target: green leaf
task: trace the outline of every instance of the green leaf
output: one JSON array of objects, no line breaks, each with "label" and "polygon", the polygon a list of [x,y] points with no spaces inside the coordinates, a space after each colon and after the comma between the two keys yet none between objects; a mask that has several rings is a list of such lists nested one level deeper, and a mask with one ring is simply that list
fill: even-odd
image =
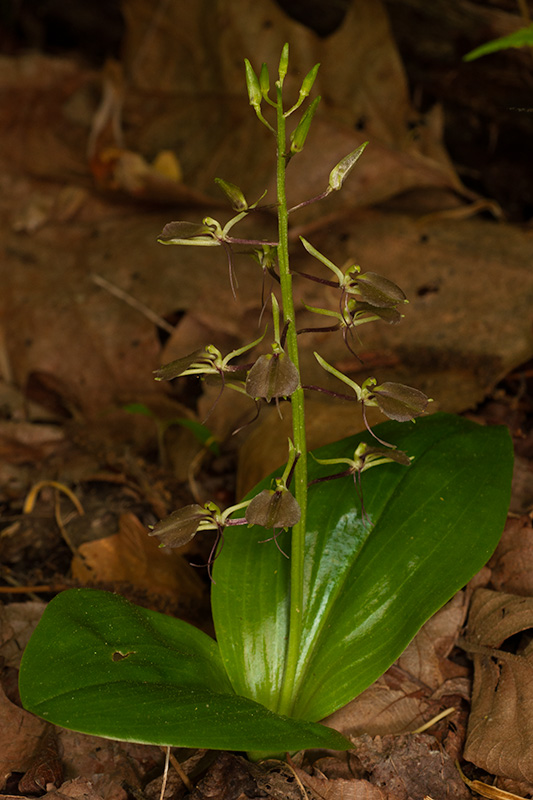
[{"label": "green leaf", "polygon": [[[186,418],[176,418],[169,420],[160,420],[152,410],[143,403],[130,403],[124,405],[122,409],[130,413],[147,416],[162,425],[165,429],[173,425],[181,426],[191,431],[196,438],[208,449],[214,454],[220,456],[220,447],[214,435],[206,425],[197,421]],[[189,366],[192,363],[191,358],[196,357],[200,351],[196,351],[193,355],[180,360],[180,362],[187,362]],[[172,364],[167,365],[167,369],[171,367],[178,362],[172,362]],[[166,368],[162,368],[156,373],[163,373]],[[162,380],[156,376],[156,380]]]},{"label": "green leaf", "polygon": [[129,403],[122,406],[123,410],[129,412],[127,413],[142,415],[154,419],[156,416],[152,410],[147,406],[143,403]]},{"label": "green leaf", "polygon": [[49,604],[24,653],[20,674],[20,693],[24,707],[51,722],[74,730],[120,740],[186,747],[284,752],[309,747],[348,749],[350,743],[333,729],[276,715],[257,703],[235,695],[222,666],[217,645],[210,637],[184,622],[131,604],[119,596],[91,589],[74,589],[60,594]]},{"label": "green leaf", "polygon": [[472,61],[482,56],[496,52],[503,49],[516,48],[527,46],[533,47],[533,24],[526,27],[522,28],[506,36],[487,42],[471,51],[463,57],[463,61]]},{"label": "green leaf", "polygon": [[212,431],[205,425],[195,420],[184,418],[175,418],[169,422],[169,425],[177,425],[185,428],[191,431],[196,438],[203,444],[205,448],[210,450],[214,455],[219,456],[220,454],[220,447]]},{"label": "green leaf", "polygon": [[[375,433],[415,459],[409,469],[399,464],[385,464],[364,474],[361,481],[365,512],[363,517],[352,478],[344,478],[310,487],[306,543],[306,569],[301,650],[292,714],[311,721],[321,719],[351,700],[378,678],[396,659],[421,627],[489,559],[503,530],[510,494],[513,448],[506,427],[483,427],[453,415],[438,414],[410,423],[388,422],[378,426]],[[225,667],[236,692],[276,709],[283,680],[289,609],[289,563],[272,543],[257,544],[265,538],[264,528],[241,529],[227,529],[225,547],[215,566],[212,599],[217,638]],[[366,433],[316,450],[320,459],[350,457],[361,440],[373,445],[373,439]],[[309,459],[309,480],[335,472]],[[290,532],[277,537],[281,549],[290,553]],[[259,488],[270,484],[270,477]]]}]

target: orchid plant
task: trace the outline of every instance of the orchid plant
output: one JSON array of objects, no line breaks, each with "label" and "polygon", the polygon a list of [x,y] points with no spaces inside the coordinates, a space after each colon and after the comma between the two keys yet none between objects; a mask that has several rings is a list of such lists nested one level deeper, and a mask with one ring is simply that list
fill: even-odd
[{"label": "orchid plant", "polygon": [[[235,505],[223,510],[211,502],[179,508],[150,531],[166,547],[180,547],[207,529],[217,534],[209,563],[216,640],[182,621],[131,604],[113,593],[78,588],[61,593],[50,603],[25,652],[19,677],[23,706],[57,725],[101,736],[174,746],[245,750],[254,758],[309,747],[350,749],[351,740],[319,722],[360,693],[391,665],[422,625],[484,564],[496,546],[504,525],[510,493],[512,449],[507,429],[483,427],[447,413],[424,416],[430,400],[417,389],[370,376],[360,385],[316,352],[319,367],[343,384],[343,393],[302,382],[299,342],[309,329],[299,329],[292,288],[293,280],[311,279],[339,291],[336,308],[307,308],[329,324],[317,329],[339,331],[353,353],[353,332],[369,322],[399,323],[406,297],[393,281],[353,265],[343,270],[304,238],[301,244],[325,274],[292,273],[289,261],[289,214],[340,189],[366,149],[361,145],[332,168],[324,192],[289,209],[286,194],[287,166],[303,149],[320,97],[308,102],[318,70],[318,64],[304,78],[297,98],[287,109],[284,88],[288,67],[288,45],[284,45],[272,91],[267,64],[257,72],[245,61],[249,102],[258,119],[272,134],[276,153],[278,233],[275,242],[236,236],[235,228],[262,200],[249,204],[239,186],[218,180],[235,213],[225,225],[209,216],[198,223],[170,222],[158,238],[165,245],[220,247],[227,253],[231,287],[236,295],[232,253],[235,244],[247,249],[273,284],[268,304],[272,315],[271,340],[263,353],[268,328],[255,341],[224,355],[212,343],[155,371],[157,381],[193,375],[218,380],[221,390],[242,392],[257,406],[290,400],[292,427],[285,464]],[[305,396],[313,390],[357,402],[364,410],[375,405],[390,419],[378,427],[307,453]]]}]

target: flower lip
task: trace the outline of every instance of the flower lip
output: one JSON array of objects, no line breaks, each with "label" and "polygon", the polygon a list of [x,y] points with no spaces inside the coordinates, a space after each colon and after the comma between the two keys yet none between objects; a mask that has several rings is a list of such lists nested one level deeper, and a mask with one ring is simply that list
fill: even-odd
[{"label": "flower lip", "polygon": [[365,401],[374,400],[382,412],[391,419],[401,422],[409,421],[424,413],[430,400],[424,393],[415,388],[398,383],[390,382],[385,382],[380,385],[370,389]]},{"label": "flower lip", "polygon": [[290,528],[300,520],[301,513],[297,501],[287,488],[280,487],[276,489],[264,490],[254,497],[246,510],[245,517],[248,523],[258,525],[265,528]]},{"label": "flower lip", "polygon": [[162,546],[173,548],[178,548],[183,546],[193,539],[198,531],[201,522],[211,518],[207,510],[198,504],[191,504],[173,512],[154,526],[149,535],[158,537]]},{"label": "flower lip", "polygon": [[246,381],[246,393],[254,398],[262,398],[269,402],[273,399],[277,399],[291,395],[297,388],[299,384],[299,377],[297,369],[286,353],[282,351],[260,356],[248,373]]},{"label": "flower lip", "polygon": [[163,244],[194,244],[206,246],[220,245],[220,241],[216,238],[211,228],[205,224],[201,224],[184,221],[173,221],[165,225],[161,233],[157,238],[157,241]]}]

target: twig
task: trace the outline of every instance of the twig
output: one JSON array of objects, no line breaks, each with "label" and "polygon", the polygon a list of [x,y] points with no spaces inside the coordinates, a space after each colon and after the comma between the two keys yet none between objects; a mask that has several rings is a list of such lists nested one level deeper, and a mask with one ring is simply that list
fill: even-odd
[{"label": "twig", "polygon": [[77,556],[77,551],[66,530],[61,517],[59,499],[59,492],[63,492],[70,499],[79,515],[83,516],[85,512],[79,500],[69,487],[59,482],[51,480],[44,480],[35,484],[26,496],[23,507],[23,514],[29,514],[33,510],[36,500],[38,494],[42,488],[49,487],[55,489],[54,513],[56,522],[63,538],[73,554]]},{"label": "twig", "polygon": [[186,773],[184,771],[176,757],[171,753],[170,756],[170,762],[175,770],[178,774],[183,783],[189,791],[193,791],[194,787]]},{"label": "twig", "polygon": [[162,749],[166,750],[164,771],[163,776],[160,795],[160,800],[164,800],[164,796],[168,777],[169,762],[170,754],[170,746],[166,746],[168,747]]},{"label": "twig", "polygon": [[457,760],[456,759],[455,765],[464,783],[474,792],[483,797],[488,798],[491,800],[521,800],[520,796],[506,791],[477,780],[472,781],[465,776]]},{"label": "twig", "polygon": [[525,25],[530,24],[531,20],[529,9],[526,0],[517,0],[518,2],[519,9]]},{"label": "twig", "polygon": [[56,489],[67,495],[75,507],[80,516],[84,515],[84,510],[79,500],[69,487],[59,482],[51,480],[43,480],[36,483],[28,493],[25,499],[23,507],[23,513],[28,514],[32,512],[38,495],[42,488],[49,487]]},{"label": "twig", "polygon": [[428,729],[442,719],[451,714],[455,711],[455,707],[449,707],[441,712],[425,723],[418,728],[410,732],[410,733],[414,734],[421,733]]},{"label": "twig", "polygon": [[[31,596],[35,593],[57,593],[69,588],[67,585],[37,585],[23,586],[15,583],[10,586],[0,586],[0,594],[21,594],[26,593]],[[4,575],[3,579],[9,582],[14,579]],[[40,600],[36,595],[31,599]]]},{"label": "twig", "polygon": [[154,324],[171,335],[174,331],[174,327],[163,318],[150,309],[146,305],[107,280],[101,276],[93,273],[91,276],[93,282],[119,299],[120,299],[142,314]]}]

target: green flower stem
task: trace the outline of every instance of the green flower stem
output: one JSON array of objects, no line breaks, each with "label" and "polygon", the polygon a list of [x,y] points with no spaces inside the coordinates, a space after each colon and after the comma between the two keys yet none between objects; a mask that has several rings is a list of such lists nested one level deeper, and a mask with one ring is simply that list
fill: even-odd
[{"label": "green flower stem", "polygon": [[[301,647],[304,591],[304,566],[307,496],[307,457],[304,406],[304,393],[301,383],[291,396],[293,440],[296,451],[301,455],[296,464],[294,475],[294,493],[301,512],[300,521],[292,527],[291,550],[291,563],[289,634],[285,673],[278,708],[280,714],[290,715],[295,699],[295,686],[297,666]],[[289,270],[288,239],[288,214],[285,179],[286,165],[286,122],[283,109],[281,86],[277,83],[277,189],[278,211],[278,262],[283,308],[284,322],[288,324],[286,340],[286,351],[299,373],[299,358],[296,328],[296,321],[292,290],[292,277]]]}]

